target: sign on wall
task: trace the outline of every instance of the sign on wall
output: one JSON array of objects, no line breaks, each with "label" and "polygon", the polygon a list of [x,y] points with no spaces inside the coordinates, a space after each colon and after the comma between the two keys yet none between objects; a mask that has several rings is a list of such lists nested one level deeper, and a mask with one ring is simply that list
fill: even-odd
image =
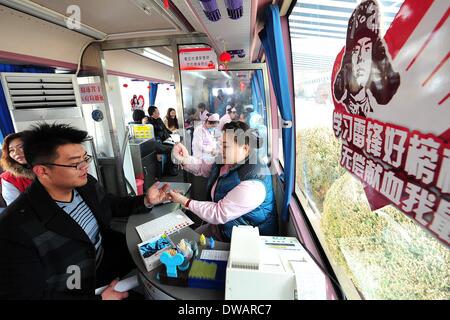
[{"label": "sign on wall", "polygon": [[101,88],[99,83],[93,83],[91,84],[81,84],[79,85],[80,93],[82,104],[100,104],[104,102],[104,99],[102,93]]},{"label": "sign on wall", "polygon": [[184,49],[180,49],[179,52],[180,70],[187,71],[210,70],[217,70],[217,57],[215,53],[212,48],[188,48]]},{"label": "sign on wall", "polygon": [[139,95],[139,98],[135,93],[130,101],[131,109],[133,111],[137,109],[144,110],[145,100],[143,96],[141,95]]},{"label": "sign on wall", "polygon": [[446,244],[450,244],[450,66],[449,60],[450,55],[450,8],[447,1],[433,0],[414,1],[406,0],[383,38],[380,33],[380,7],[375,0],[364,0],[356,7],[348,23],[346,45],[337,56],[332,73],[332,87],[335,109],[333,115],[333,127],[335,135],[342,140],[340,164],[362,182],[370,205],[373,211],[391,203]]}]

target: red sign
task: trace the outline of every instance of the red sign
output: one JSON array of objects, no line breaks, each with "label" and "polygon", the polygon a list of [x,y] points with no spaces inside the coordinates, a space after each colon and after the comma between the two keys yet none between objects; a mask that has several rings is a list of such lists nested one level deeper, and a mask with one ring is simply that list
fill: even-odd
[{"label": "red sign", "polygon": [[104,102],[104,99],[102,93],[101,88],[99,83],[95,83],[91,84],[83,84],[79,85],[82,104],[100,104]]},{"label": "red sign", "polygon": [[180,70],[187,71],[210,70],[217,70],[217,57],[214,51],[210,48],[189,48],[185,49],[180,49],[179,52]]},{"label": "red sign", "polygon": [[336,58],[332,75],[332,88],[335,107],[333,115],[333,128],[336,136],[343,141],[340,164],[362,182],[371,208],[375,210],[390,203],[427,229],[444,243],[450,245],[450,65],[448,61],[450,54],[448,41],[450,37],[449,8],[448,3],[439,0],[405,1],[383,39],[380,34],[380,9],[376,1],[364,0],[356,7],[348,23],[346,45]]}]

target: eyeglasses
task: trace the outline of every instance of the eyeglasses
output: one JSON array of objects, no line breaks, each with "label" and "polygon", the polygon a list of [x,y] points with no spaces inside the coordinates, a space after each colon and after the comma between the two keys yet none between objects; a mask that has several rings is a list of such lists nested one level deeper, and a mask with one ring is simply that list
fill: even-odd
[{"label": "eyeglasses", "polygon": [[51,163],[42,163],[39,165],[46,165],[57,166],[62,167],[75,168],[78,170],[80,170],[88,166],[92,161],[92,157],[91,155],[87,155],[84,160],[72,165],[66,165]]}]

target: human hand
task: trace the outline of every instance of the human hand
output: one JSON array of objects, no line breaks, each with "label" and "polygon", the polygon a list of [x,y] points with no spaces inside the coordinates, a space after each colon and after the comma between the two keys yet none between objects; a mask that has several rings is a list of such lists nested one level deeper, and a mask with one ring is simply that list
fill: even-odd
[{"label": "human hand", "polygon": [[169,192],[170,198],[172,202],[178,203],[184,206],[186,206],[186,204],[189,199],[180,193],[180,191],[176,190],[170,190]]},{"label": "human hand", "polygon": [[115,279],[117,280],[113,280],[107,288],[101,293],[102,300],[122,300],[127,298],[128,296],[128,292],[121,292],[117,291],[114,289],[119,280]]},{"label": "human hand", "polygon": [[165,184],[160,188],[159,189],[160,183],[158,180],[157,182],[152,185],[147,191],[145,199],[146,201],[149,205],[153,205],[170,200],[170,197],[167,191],[168,191],[169,187],[169,184]]},{"label": "human hand", "polygon": [[186,147],[181,143],[176,143],[173,148],[172,151],[172,159],[174,163],[179,164],[184,164],[189,156],[189,153]]}]

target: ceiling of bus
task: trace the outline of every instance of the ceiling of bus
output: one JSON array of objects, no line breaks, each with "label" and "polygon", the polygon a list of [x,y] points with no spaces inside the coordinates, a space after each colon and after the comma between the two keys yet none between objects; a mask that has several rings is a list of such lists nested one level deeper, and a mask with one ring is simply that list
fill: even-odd
[{"label": "ceiling of bus", "polygon": [[[309,70],[330,70],[335,58],[337,52],[332,49],[337,44],[341,49],[345,42],[348,21],[355,7],[361,0],[298,0],[289,17],[290,34],[292,39],[293,59],[294,69]],[[393,20],[404,0],[378,0],[383,18],[382,32],[386,31]],[[318,54],[314,47],[314,43],[319,43],[319,40],[322,46],[326,43],[330,45],[327,55]]]},{"label": "ceiling of bus", "polygon": [[151,30],[155,32],[160,31],[166,33],[170,31],[178,31],[170,21],[150,7],[147,11],[144,11],[144,6],[139,6],[138,2],[127,0],[80,0],[76,1],[70,0],[33,0],[33,2],[66,16],[66,11],[68,6],[76,4],[81,8],[81,22],[97,30],[106,34],[117,34],[139,32],[147,31]]},{"label": "ceiling of bus", "polygon": [[211,39],[214,41],[221,51],[228,50],[236,50],[243,49],[245,53],[245,57],[241,58],[236,55],[232,60],[232,62],[249,62],[249,54],[251,43],[250,35],[252,22],[251,21],[252,5],[258,5],[253,1],[243,1],[243,16],[236,20],[234,20],[228,17],[225,1],[216,1],[222,17],[217,21],[211,21],[206,17],[198,0],[188,0],[197,14],[200,21],[207,31]]},{"label": "ceiling of bus", "polygon": [[[106,36],[110,39],[121,39],[157,35],[170,35],[187,32],[193,28],[195,32],[206,34],[211,41],[215,50],[219,53],[225,50],[243,50],[245,56],[236,54],[232,58],[232,62],[250,62],[258,52],[260,43],[257,37],[257,30],[260,26],[256,14],[273,0],[243,0],[243,16],[237,19],[231,19],[228,15],[225,0],[216,0],[221,16],[220,20],[213,22],[207,18],[198,0],[172,0],[171,4],[177,9],[164,9],[162,0],[29,0],[21,5],[19,0],[12,0],[13,7],[26,12],[30,10],[40,14],[51,16],[51,22],[55,14],[63,18],[71,14],[68,10],[69,6],[75,5],[80,8],[82,26],[89,29],[74,30],[88,35],[100,40]],[[181,13],[188,23],[182,23],[183,19],[179,20],[177,15]],[[170,56],[170,51],[164,49],[163,55]],[[283,3],[289,4],[291,0],[284,0]]]}]

